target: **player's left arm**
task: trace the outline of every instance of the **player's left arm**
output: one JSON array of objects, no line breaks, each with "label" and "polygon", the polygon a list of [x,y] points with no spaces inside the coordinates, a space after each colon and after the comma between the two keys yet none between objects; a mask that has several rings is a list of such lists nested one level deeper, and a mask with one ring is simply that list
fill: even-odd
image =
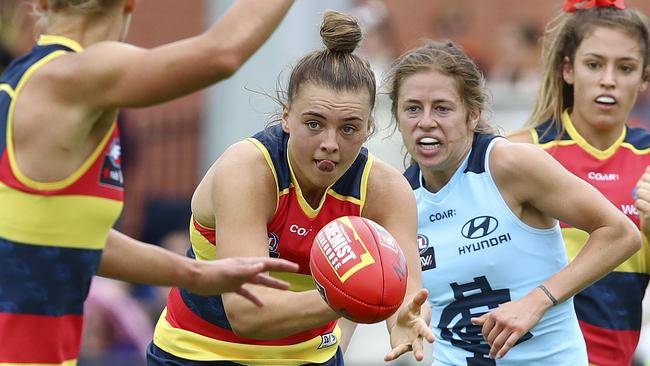
[{"label": "player's left arm", "polygon": [[504,140],[496,142],[490,157],[490,169],[502,195],[522,221],[529,223],[532,216],[545,218],[547,222],[553,223],[552,219],[557,219],[589,233],[589,238],[575,259],[543,284],[549,293],[537,287],[521,299],[503,304],[497,309],[472,320],[474,324],[481,325],[484,337],[491,346],[490,357],[502,358],[516,344],[517,340],[533,327],[553,304],[552,297],[559,303],[565,301],[615,268],[640,248],[641,240],[635,225],[620,211],[592,186],[569,172],[544,151],[530,144],[512,143]]},{"label": "player's left arm", "polygon": [[399,244],[406,258],[408,269],[408,283],[404,301],[396,313],[386,320],[391,340],[391,351],[385,357],[386,361],[394,360],[405,352],[412,351],[417,361],[424,359],[423,339],[433,343],[434,336],[428,325],[430,321],[430,310],[426,301],[428,293],[422,286],[421,270],[417,248],[417,209],[413,192],[406,179],[395,169],[383,162],[375,159],[368,179],[367,196],[362,215],[377,222],[389,231]]}]

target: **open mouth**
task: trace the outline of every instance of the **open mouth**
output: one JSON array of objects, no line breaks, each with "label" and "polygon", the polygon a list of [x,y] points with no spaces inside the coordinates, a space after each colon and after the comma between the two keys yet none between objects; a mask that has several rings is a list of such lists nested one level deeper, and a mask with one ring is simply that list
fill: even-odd
[{"label": "open mouth", "polygon": [[615,98],[611,96],[599,96],[595,99],[596,103],[603,105],[610,106],[616,105],[615,104],[617,103]]},{"label": "open mouth", "polygon": [[440,146],[441,145],[440,141],[434,138],[430,137],[424,137],[417,141],[417,145],[421,147],[426,150],[431,150],[436,148]]}]

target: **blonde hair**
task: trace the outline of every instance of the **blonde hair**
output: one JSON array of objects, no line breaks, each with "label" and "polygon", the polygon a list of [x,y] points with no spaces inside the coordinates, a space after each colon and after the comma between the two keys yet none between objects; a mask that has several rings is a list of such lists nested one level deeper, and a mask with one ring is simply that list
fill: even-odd
[{"label": "blonde hair", "polygon": [[36,16],[37,20],[35,27],[38,30],[45,29],[48,23],[48,18],[51,14],[64,12],[68,13],[97,14],[113,7],[121,0],[48,0],[48,7],[45,11],[38,6],[38,0],[32,0],[32,14]]},{"label": "blonde hair", "polygon": [[628,8],[623,10],[612,7],[596,7],[587,9],[580,9],[573,13],[559,13],[548,25],[544,34],[543,71],[542,81],[531,114],[525,126],[535,127],[549,120],[553,121],[549,128],[556,127],[560,130],[558,137],[563,134],[564,128],[561,120],[561,116],[564,110],[573,106],[573,86],[566,84],[563,78],[563,65],[566,57],[573,64],[576,51],[582,41],[592,33],[596,28],[603,27],[621,30],[637,40],[641,49],[643,61],[643,77],[646,82],[649,78],[647,70],[650,57],[650,42],[647,18],[637,9]]}]

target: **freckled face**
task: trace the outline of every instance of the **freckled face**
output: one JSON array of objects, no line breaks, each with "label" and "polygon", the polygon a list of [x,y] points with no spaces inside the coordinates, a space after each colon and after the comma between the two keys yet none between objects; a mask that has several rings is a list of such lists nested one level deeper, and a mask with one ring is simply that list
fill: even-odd
[{"label": "freckled face", "polygon": [[284,130],[290,134],[288,146],[290,163],[300,185],[305,189],[326,187],[337,181],[354,162],[368,136],[371,111],[369,93],[364,90],[333,90],[328,87],[306,83],[301,86],[289,109],[284,111],[282,124]]},{"label": "freckled face", "polygon": [[452,173],[461,164],[472,143],[474,128],[478,122],[478,116],[468,117],[468,113],[458,91],[457,83],[453,78],[434,69],[430,69],[410,75],[403,80],[399,88],[396,114],[403,140],[409,154],[420,165],[421,169],[443,174]]}]

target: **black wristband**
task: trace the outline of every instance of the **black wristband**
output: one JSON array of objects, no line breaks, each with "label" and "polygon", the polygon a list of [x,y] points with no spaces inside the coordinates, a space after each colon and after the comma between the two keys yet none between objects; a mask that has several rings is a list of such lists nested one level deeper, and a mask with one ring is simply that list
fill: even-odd
[{"label": "black wristband", "polygon": [[555,307],[556,304],[557,306],[559,302],[558,301],[544,285],[543,284],[538,286],[537,287],[543,291],[552,302]]}]

